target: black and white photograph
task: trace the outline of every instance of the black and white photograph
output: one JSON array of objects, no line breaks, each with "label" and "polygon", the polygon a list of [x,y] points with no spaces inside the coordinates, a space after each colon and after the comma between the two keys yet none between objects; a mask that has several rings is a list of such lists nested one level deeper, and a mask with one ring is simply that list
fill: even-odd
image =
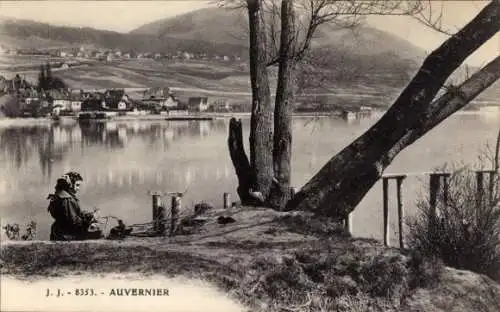
[{"label": "black and white photograph", "polygon": [[0,0],[0,311],[11,312],[415,312],[498,312],[500,305],[500,0],[479,1],[403,0],[348,0],[22,1]]}]

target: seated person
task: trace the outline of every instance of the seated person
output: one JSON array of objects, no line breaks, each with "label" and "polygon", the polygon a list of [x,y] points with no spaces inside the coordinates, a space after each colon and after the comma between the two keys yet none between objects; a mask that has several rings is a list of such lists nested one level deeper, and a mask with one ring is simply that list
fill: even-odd
[{"label": "seated person", "polygon": [[102,238],[103,234],[95,225],[96,221],[93,213],[81,210],[78,199],[76,195],[80,187],[83,180],[80,174],[76,172],[68,172],[58,179],[55,188],[55,194],[49,194],[50,203],[47,210],[56,221],[52,224],[50,238],[51,241],[62,241],[81,240]]}]

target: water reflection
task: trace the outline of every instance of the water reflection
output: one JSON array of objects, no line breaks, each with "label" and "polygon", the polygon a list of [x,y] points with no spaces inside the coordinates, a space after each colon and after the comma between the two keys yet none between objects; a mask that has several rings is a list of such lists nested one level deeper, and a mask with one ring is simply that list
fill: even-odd
[{"label": "water reflection", "polygon": [[[147,194],[151,190],[174,191],[188,191],[182,202],[188,206],[197,201],[206,200],[217,204],[222,202],[222,192],[230,192],[233,200],[237,200],[236,179],[227,148],[228,119],[210,121],[124,121],[22,125],[0,125],[0,207],[4,221],[23,223],[31,217],[39,221],[40,229],[49,228],[51,220],[46,211],[46,195],[53,190],[55,179],[65,171],[74,170],[81,172],[85,180],[82,198],[83,205],[98,206],[104,213],[123,216],[128,222],[140,222],[151,219],[150,198]],[[499,119],[470,114],[453,116],[399,155],[389,169],[395,172],[428,170],[458,158],[467,160],[476,158],[478,147],[495,139]],[[300,187],[334,155],[376,122],[377,118],[365,118],[349,121],[338,118],[293,118],[292,185]],[[370,220],[378,220],[380,196],[377,185],[360,206]],[[245,147],[248,152],[249,119],[242,119]],[[371,231],[379,231],[370,225],[363,235],[371,235]],[[23,196],[13,196],[17,190],[23,190]],[[409,194],[405,200],[413,200]]]},{"label": "water reflection", "polygon": [[[228,125],[228,120],[217,120],[213,121],[183,121],[161,122],[95,122],[91,121],[81,122],[44,124],[10,127],[0,127],[0,147],[2,151],[2,165],[7,174],[2,176],[10,180],[14,177],[33,169],[33,161],[37,158],[40,167],[40,171],[43,181],[52,180],[54,171],[54,166],[62,165],[67,168],[68,158],[74,158],[78,155],[87,158],[96,158],[105,151],[120,153],[120,150],[125,150],[128,144],[135,141],[146,145],[142,148],[155,150],[161,145],[164,152],[171,148],[175,143],[187,138],[201,140],[208,138],[212,132],[226,133]],[[160,175],[155,180],[159,183],[165,178]],[[39,175],[36,171],[30,173],[35,176]],[[126,180],[131,181],[131,173]],[[108,175],[112,181],[111,171]],[[139,183],[143,182],[141,177]],[[186,171],[188,176],[190,171]]]}]

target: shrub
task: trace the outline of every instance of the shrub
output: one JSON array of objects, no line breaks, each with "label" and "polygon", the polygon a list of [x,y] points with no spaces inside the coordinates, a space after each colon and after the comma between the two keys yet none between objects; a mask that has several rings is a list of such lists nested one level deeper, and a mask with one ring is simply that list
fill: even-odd
[{"label": "shrub", "polygon": [[485,178],[484,192],[478,192],[476,174],[468,168],[456,171],[449,178],[448,195],[446,199],[441,194],[437,199],[435,214],[428,199],[419,199],[417,205],[419,212],[416,216],[408,220],[409,233],[408,238],[409,247],[419,252],[424,256],[437,257],[441,258],[445,265],[460,269],[464,269],[487,275],[500,282],[500,207],[499,178],[497,173],[491,183]]},{"label": "shrub", "polygon": [[21,111],[20,104],[18,98],[14,95],[6,95],[4,100],[3,102],[3,106],[0,107],[0,109],[5,116],[11,118],[20,117],[21,115]]},{"label": "shrub", "polygon": [[25,230],[25,234],[21,235],[20,232],[20,228],[19,224],[16,223],[12,224],[6,224],[3,228],[4,231],[6,235],[9,240],[33,240],[36,236],[36,232],[37,226],[36,222],[32,221],[30,221],[26,226]]}]

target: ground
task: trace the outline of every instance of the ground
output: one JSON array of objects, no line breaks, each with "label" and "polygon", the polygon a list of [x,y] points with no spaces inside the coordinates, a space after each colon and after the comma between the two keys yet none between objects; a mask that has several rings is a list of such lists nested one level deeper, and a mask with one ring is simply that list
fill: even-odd
[{"label": "ground", "polygon": [[[500,311],[500,285],[486,277],[465,271],[459,271],[442,266],[439,261],[423,258],[412,252],[385,247],[375,240],[353,238],[338,224],[302,213],[282,213],[263,208],[242,207],[231,210],[213,210],[205,214],[207,222],[199,228],[185,227],[183,235],[151,238],[129,237],[123,240],[106,240],[68,243],[36,242],[3,242],[1,250],[1,276],[17,279],[40,280],[48,277],[105,274],[111,273],[156,275],[208,281],[241,305],[252,311],[483,311]],[[215,221],[221,215],[232,216],[236,222],[222,225]]]}]

